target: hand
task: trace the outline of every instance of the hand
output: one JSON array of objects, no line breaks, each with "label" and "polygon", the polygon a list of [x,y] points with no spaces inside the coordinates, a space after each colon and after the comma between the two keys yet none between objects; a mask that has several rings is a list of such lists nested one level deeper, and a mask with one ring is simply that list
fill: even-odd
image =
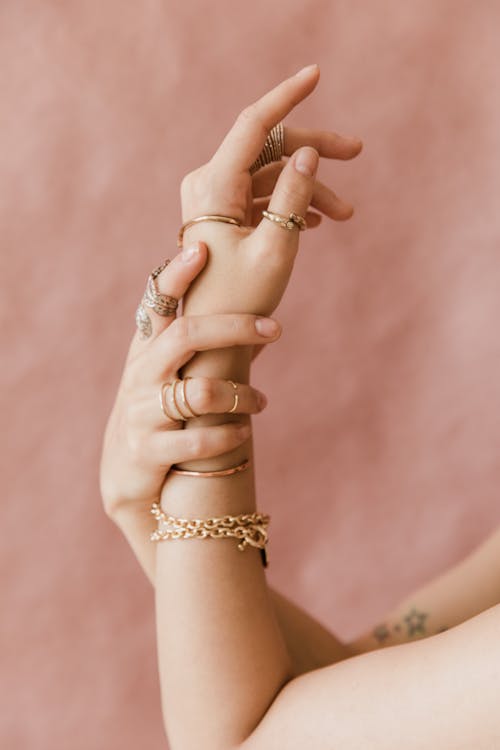
[{"label": "hand", "polygon": [[[240,446],[248,436],[248,431],[241,432],[241,423],[234,423],[183,430],[184,422],[168,420],[162,411],[159,396],[161,385],[176,378],[178,371],[198,351],[245,345],[249,346],[278,339],[279,327],[275,323],[273,335],[262,335],[256,328],[257,316],[232,314],[180,317],[162,317],[147,309],[152,321],[153,334],[145,341],[137,331],[132,341],[115,403],[106,428],[101,464],[100,480],[104,507],[109,516],[119,524],[123,514],[148,511],[152,502],[159,499],[162,485],[171,465],[192,459],[217,456]],[[215,414],[227,412],[233,404],[233,388],[227,381],[207,378],[194,378],[186,382],[186,397],[192,409],[199,414]],[[201,244],[199,251],[186,260],[184,253],[179,253],[157,279],[160,291],[179,299],[206,263],[207,249]],[[260,412],[265,405],[265,397],[252,387],[240,384],[238,389],[239,401],[236,414],[250,414]],[[169,413],[178,417],[171,393],[173,389],[167,389]],[[177,388],[178,403],[182,412],[184,408]],[[265,321],[257,324],[265,327]]]},{"label": "hand", "polygon": [[319,69],[313,66],[280,84],[241,112],[234,125],[210,161],[184,178],[181,187],[181,197],[183,221],[205,214],[221,214],[233,217],[244,223],[242,227],[212,222],[203,222],[189,227],[184,234],[184,247],[202,238],[209,246],[210,256],[206,269],[187,296],[185,310],[190,313],[239,311],[269,315],[276,308],[286,287],[298,247],[299,229],[289,231],[264,218],[259,221],[262,208],[287,215],[291,212],[307,217],[312,224],[318,223],[308,209],[310,204],[334,219],[343,220],[352,216],[352,206],[343,202],[328,188],[316,179],[318,157],[349,159],[360,153],[362,145],[357,138],[345,138],[331,132],[284,127],[285,154],[291,157],[287,162],[268,165],[251,176],[249,169],[263,148],[268,132],[313,91],[319,79]]}]

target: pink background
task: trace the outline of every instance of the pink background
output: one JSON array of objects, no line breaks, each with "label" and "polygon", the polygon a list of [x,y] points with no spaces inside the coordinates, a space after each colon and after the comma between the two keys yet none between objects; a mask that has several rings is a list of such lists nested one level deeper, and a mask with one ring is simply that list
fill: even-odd
[{"label": "pink background", "polygon": [[355,637],[415,587],[463,557],[499,523],[498,388],[500,377],[499,141],[500,123],[498,47],[499,6],[496,1],[426,0],[408,4],[397,0],[221,3],[143,1],[139,3],[3,0],[0,11],[2,294],[7,349],[2,370],[4,399],[2,594],[2,701],[0,746],[11,749],[165,748],[156,671],[152,592],[122,537],[102,512],[96,479],[101,437],[133,326],[133,315],[148,271],[173,250],[180,217],[177,185],[184,174],[208,159],[240,109],[303,65],[318,61],[323,73],[317,92],[285,122],[338,130],[363,137],[366,150],[355,164],[323,164],[319,176],[356,205],[355,219],[343,225],[329,221],[305,237],[290,290],[277,315],[285,327],[282,341],[260,356],[254,382],[268,394],[271,406],[255,423],[261,506],[274,515],[269,582],[301,603],[344,638]]}]

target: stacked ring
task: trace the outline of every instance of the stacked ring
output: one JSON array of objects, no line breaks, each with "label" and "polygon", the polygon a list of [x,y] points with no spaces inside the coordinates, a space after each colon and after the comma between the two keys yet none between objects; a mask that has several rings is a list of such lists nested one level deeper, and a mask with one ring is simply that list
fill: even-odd
[{"label": "stacked ring", "polygon": [[[163,413],[168,420],[175,423],[202,416],[194,410],[189,402],[186,391],[186,381],[193,378],[187,375],[184,379],[176,378],[172,381],[164,382],[161,386],[159,394],[160,405]],[[232,407],[224,413],[235,413],[239,403],[238,384],[231,380],[225,381],[230,383],[234,390],[234,399]],[[176,411],[180,417],[173,416],[168,406],[166,392],[170,386],[172,390],[172,401]],[[181,409],[178,401],[176,389],[178,383],[181,383],[181,400],[185,410],[188,414],[187,416]]]},{"label": "stacked ring", "polygon": [[188,400],[186,392],[186,381],[193,378],[189,377],[191,376],[187,376],[182,379],[181,397],[183,404],[189,413],[192,418],[200,417],[201,415],[195,412],[191,406]]}]

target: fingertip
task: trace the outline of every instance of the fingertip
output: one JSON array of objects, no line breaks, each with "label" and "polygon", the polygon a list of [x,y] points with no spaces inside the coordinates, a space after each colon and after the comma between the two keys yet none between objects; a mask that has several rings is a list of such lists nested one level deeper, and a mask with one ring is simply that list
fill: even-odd
[{"label": "fingertip", "polygon": [[362,140],[358,138],[353,137],[355,152],[354,156],[357,156],[363,149],[364,144]]},{"label": "fingertip", "polygon": [[307,146],[299,149],[294,155],[293,161],[296,171],[308,177],[314,176],[318,167],[319,161],[319,152],[313,147]]},{"label": "fingertip", "polygon": [[273,319],[269,318],[258,318],[255,322],[255,327],[259,335],[268,338],[275,338],[281,336],[281,327],[279,323]]},{"label": "fingertip", "polygon": [[296,78],[301,79],[306,79],[315,76],[319,76],[320,72],[319,64],[311,64],[299,70],[295,75]]},{"label": "fingertip", "polygon": [[340,219],[338,220],[344,221],[348,220],[353,216],[354,212],[354,207],[351,205],[346,205],[341,214],[338,218]]},{"label": "fingertip", "polygon": [[266,396],[262,392],[258,391],[256,395],[257,405],[259,412],[263,410],[267,405],[268,401]]}]

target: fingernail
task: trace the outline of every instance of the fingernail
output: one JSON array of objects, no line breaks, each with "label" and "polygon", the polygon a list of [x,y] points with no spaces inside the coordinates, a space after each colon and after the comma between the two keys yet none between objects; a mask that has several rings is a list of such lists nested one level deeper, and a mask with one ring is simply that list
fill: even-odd
[{"label": "fingernail", "polygon": [[300,70],[296,73],[296,77],[300,77],[304,76],[305,77],[311,73],[309,72],[311,72],[319,67],[318,64],[313,64],[305,67]]},{"label": "fingernail", "polygon": [[296,170],[301,173],[307,176],[313,176],[316,170],[318,164],[319,156],[317,151],[309,146],[304,148],[300,149],[296,156],[294,161]]},{"label": "fingernail", "polygon": [[257,398],[257,402],[258,406],[261,410],[265,408],[268,402],[266,396],[262,393],[259,392]]},{"label": "fingernail", "polygon": [[199,253],[199,246],[195,245],[187,248],[182,251],[182,262],[189,262],[193,260]]},{"label": "fingernail", "polygon": [[251,426],[248,424],[243,424],[245,425],[240,425],[237,430],[239,436],[243,439],[244,439],[250,436],[251,432]]},{"label": "fingernail", "polygon": [[261,336],[271,337],[277,334],[279,330],[279,325],[274,320],[267,318],[260,318],[256,320],[255,325],[257,331]]}]

